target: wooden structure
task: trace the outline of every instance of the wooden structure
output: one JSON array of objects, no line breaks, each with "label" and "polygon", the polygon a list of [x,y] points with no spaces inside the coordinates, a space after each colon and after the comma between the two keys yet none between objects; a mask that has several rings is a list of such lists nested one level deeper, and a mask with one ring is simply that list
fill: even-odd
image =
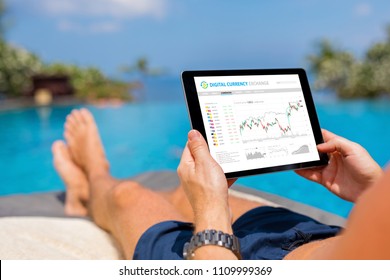
[{"label": "wooden structure", "polygon": [[54,98],[58,96],[69,96],[74,94],[74,90],[71,84],[69,77],[65,75],[36,75],[31,78],[32,80],[32,88],[27,93],[28,96],[35,96],[36,93],[42,90],[49,92],[52,96]]}]

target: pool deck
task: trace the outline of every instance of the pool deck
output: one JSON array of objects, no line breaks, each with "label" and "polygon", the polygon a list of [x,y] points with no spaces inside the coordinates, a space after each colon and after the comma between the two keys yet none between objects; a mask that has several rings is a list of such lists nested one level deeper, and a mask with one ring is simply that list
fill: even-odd
[{"label": "pool deck", "polygon": [[[63,204],[65,196],[64,192],[49,192],[44,193],[25,195],[16,195],[0,197],[0,217],[9,217],[22,216],[29,217],[33,216],[38,217],[66,217],[63,210]],[[266,201],[272,205],[283,207],[291,210],[311,217],[325,224],[333,225],[344,226],[346,220],[342,217],[336,215],[311,206],[296,202],[279,196],[238,185],[233,185],[231,189],[234,194],[251,200]],[[174,188],[179,184],[179,180],[175,172],[169,171],[163,171],[159,172],[147,172],[131,178],[153,190],[169,190]]]}]

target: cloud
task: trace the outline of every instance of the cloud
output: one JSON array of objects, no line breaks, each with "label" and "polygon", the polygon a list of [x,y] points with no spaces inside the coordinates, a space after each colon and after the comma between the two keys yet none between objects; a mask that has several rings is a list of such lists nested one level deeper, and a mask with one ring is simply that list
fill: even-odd
[{"label": "cloud", "polygon": [[50,17],[55,19],[58,29],[63,32],[92,33],[110,33],[120,31],[127,20],[146,17],[157,19],[164,18],[167,12],[169,0],[14,0],[13,4],[21,7],[40,16]]},{"label": "cloud", "polygon": [[121,27],[120,23],[116,22],[108,21],[97,22],[85,24],[79,24],[79,23],[67,20],[62,20],[58,22],[58,27],[60,31],[68,32],[89,33],[110,33],[120,31]]},{"label": "cloud", "polygon": [[366,3],[361,3],[357,5],[356,5],[354,9],[354,13],[358,16],[362,17],[369,16],[372,12],[372,8],[370,4]]},{"label": "cloud", "polygon": [[165,15],[167,8],[167,4],[166,0],[35,0],[33,5],[43,11],[47,14],[55,16],[78,16],[101,17],[111,17],[124,19],[127,18],[133,18],[149,16],[150,17],[160,18]]}]

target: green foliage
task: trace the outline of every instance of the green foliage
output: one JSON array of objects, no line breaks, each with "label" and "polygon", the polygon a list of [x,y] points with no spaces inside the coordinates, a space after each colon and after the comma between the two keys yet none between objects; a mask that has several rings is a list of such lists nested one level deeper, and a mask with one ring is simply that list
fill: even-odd
[{"label": "green foliage", "polygon": [[374,98],[383,95],[390,95],[390,27],[389,27],[386,41],[377,43],[370,47],[367,51],[363,59],[359,60],[354,57],[351,53],[336,48],[330,42],[326,40],[321,41],[318,45],[318,51],[316,55],[312,55],[308,57],[312,72],[316,75],[315,87],[318,89],[329,89],[336,92],[340,98]]},{"label": "green foliage", "polygon": [[82,68],[75,65],[70,65],[59,63],[44,66],[43,73],[47,75],[66,75],[70,77],[72,85],[76,92],[76,96],[82,99],[93,100],[97,99],[114,98],[125,100],[130,100],[131,96],[129,92],[131,88],[131,84],[107,78],[99,69],[92,67],[86,68]]},{"label": "green foliage", "polygon": [[21,96],[25,92],[31,88],[31,77],[36,74],[51,75],[67,75],[69,78],[78,98],[87,100],[106,99],[114,98],[124,100],[130,100],[131,96],[129,92],[133,85],[128,83],[111,79],[105,76],[99,69],[91,67],[87,68],[83,68],[78,66],[59,63],[51,64],[46,64],[42,63],[39,57],[24,50],[10,45],[0,39],[0,93],[4,93],[8,96],[13,97]]},{"label": "green foliage", "polygon": [[8,44],[2,40],[0,40],[0,93],[4,93],[10,96],[18,96],[28,89],[30,85],[30,77],[35,74],[40,72],[42,68],[42,64],[40,60],[37,56],[26,51],[22,49],[12,46]]},{"label": "green foliage", "polygon": [[145,57],[141,57],[132,65],[124,65],[119,68],[119,71],[125,74],[130,75],[140,75],[141,77],[150,76],[159,76],[167,72],[163,69],[159,68],[152,68],[149,66],[149,62],[147,58]]},{"label": "green foliage", "polygon": [[[131,97],[129,91],[132,87],[132,84],[127,83],[111,79],[105,76],[99,69],[91,67],[89,68],[82,68],[75,65],[71,65],[58,63],[54,64],[44,64],[39,57],[20,48],[8,44],[4,39],[6,8],[4,1],[0,0],[0,93],[12,97],[20,96],[31,88],[31,77],[36,74],[51,75],[66,75],[70,78],[72,85],[76,92],[76,96],[83,99],[92,100],[104,98],[114,98],[128,101]],[[138,69],[144,73],[148,68],[146,59],[140,59],[137,63]]]}]

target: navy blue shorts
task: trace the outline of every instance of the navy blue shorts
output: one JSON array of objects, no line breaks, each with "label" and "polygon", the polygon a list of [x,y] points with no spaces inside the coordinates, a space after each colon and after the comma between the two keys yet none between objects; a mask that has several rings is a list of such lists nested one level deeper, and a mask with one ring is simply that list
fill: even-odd
[{"label": "navy blue shorts", "polygon": [[[340,227],[326,225],[319,222],[308,217],[283,208],[277,208],[266,206],[262,206],[249,211],[237,219],[233,225],[233,231],[240,241],[242,259],[256,260],[254,259],[276,260],[282,259],[290,252],[301,245],[312,241],[324,239],[335,236],[340,231]],[[133,259],[152,260],[167,259],[172,260],[183,259],[183,248],[185,243],[189,241],[193,234],[193,224],[176,221],[166,221],[157,224],[149,228],[141,237],[136,247],[134,254]]]}]

